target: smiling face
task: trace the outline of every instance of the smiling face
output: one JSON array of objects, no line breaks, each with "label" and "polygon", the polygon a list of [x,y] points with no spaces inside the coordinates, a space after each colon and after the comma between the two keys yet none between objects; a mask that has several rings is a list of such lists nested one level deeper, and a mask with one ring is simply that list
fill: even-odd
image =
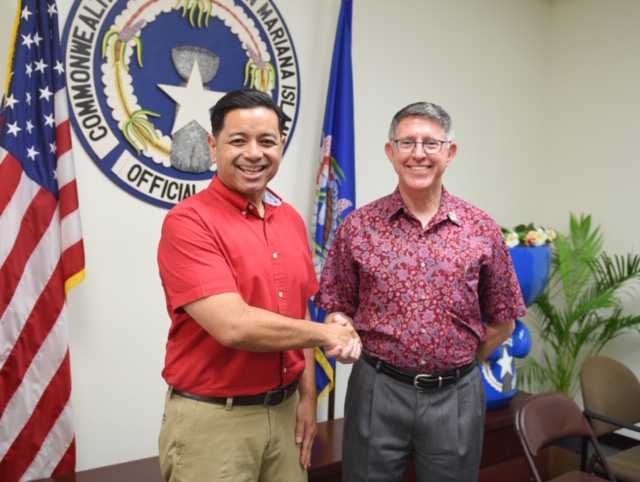
[{"label": "smiling face", "polygon": [[240,108],[229,111],[224,118],[224,125],[216,137],[210,135],[208,139],[212,160],[217,166],[217,177],[229,188],[243,195],[258,207],[262,207],[262,199],[268,183],[277,173],[281,160],[286,139],[280,133],[278,127],[278,118],[275,112],[265,107]]},{"label": "smiling face", "polygon": [[[400,152],[395,142],[389,141],[385,146],[385,151],[399,178],[399,188],[402,195],[413,198],[436,197],[440,196],[442,185],[442,176],[455,157],[458,145],[454,142],[443,144],[440,152],[433,154],[426,154],[421,144],[416,144],[412,152],[408,153]],[[427,143],[428,140],[447,140],[443,126],[436,120],[418,115],[412,115],[401,119],[392,139],[401,139]]]}]

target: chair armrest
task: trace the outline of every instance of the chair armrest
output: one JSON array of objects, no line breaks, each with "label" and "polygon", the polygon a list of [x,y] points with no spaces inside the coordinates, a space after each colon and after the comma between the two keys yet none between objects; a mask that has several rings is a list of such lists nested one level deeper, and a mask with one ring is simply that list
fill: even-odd
[{"label": "chair armrest", "polygon": [[589,419],[594,419],[608,423],[612,425],[618,426],[624,428],[640,433],[640,427],[628,423],[623,421],[600,414],[584,409],[584,415]]}]

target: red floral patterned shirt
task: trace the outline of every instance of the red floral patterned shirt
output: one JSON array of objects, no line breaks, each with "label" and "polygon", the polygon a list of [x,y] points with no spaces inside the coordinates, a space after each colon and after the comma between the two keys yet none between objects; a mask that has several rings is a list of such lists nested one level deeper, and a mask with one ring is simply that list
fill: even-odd
[{"label": "red floral patterned shirt", "polygon": [[461,199],[450,194],[444,188],[440,208],[425,229],[405,205],[398,190],[353,212],[342,222],[334,239],[321,278],[321,288],[315,299],[316,304],[329,311],[342,311],[353,317],[364,347],[371,355],[407,370],[437,373],[470,363],[476,355],[478,343],[487,339],[483,321],[492,324],[508,322],[527,313],[508,249],[499,226],[488,214]]}]

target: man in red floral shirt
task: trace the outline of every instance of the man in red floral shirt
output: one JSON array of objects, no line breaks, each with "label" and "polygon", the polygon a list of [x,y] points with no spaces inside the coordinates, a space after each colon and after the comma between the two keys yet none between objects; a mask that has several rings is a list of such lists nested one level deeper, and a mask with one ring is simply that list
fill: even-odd
[{"label": "man in red floral shirt", "polygon": [[314,299],[317,305],[331,312],[341,311],[352,317],[363,344],[363,353],[350,374],[345,403],[345,423],[343,447],[343,477],[346,482],[404,481],[412,452],[415,456],[418,481],[477,481],[482,448],[484,418],[486,406],[483,380],[477,366],[512,334],[515,319],[524,315],[526,311],[511,259],[499,225],[483,211],[446,191],[441,178],[457,153],[451,118],[441,107],[423,101],[403,108],[393,118],[385,151],[399,178],[396,191],[357,210],[344,220],[335,237],[321,279],[321,289]]}]

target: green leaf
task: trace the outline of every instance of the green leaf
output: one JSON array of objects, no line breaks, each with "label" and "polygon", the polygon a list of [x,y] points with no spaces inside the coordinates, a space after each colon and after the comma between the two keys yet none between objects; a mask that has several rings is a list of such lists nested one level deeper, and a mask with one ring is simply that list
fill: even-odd
[{"label": "green leaf", "polygon": [[634,297],[640,286],[640,256],[631,254],[610,256],[603,251],[604,239],[599,227],[593,227],[591,215],[578,217],[571,213],[568,236],[558,234],[552,255],[550,278],[545,291],[530,308],[527,320],[538,335],[542,353],[541,360],[534,360],[530,356],[518,365],[519,374],[525,387],[531,390],[558,390],[574,397],[578,389],[579,371],[584,361],[600,352],[608,342],[630,330],[640,331],[640,316],[625,315],[621,296]]}]

